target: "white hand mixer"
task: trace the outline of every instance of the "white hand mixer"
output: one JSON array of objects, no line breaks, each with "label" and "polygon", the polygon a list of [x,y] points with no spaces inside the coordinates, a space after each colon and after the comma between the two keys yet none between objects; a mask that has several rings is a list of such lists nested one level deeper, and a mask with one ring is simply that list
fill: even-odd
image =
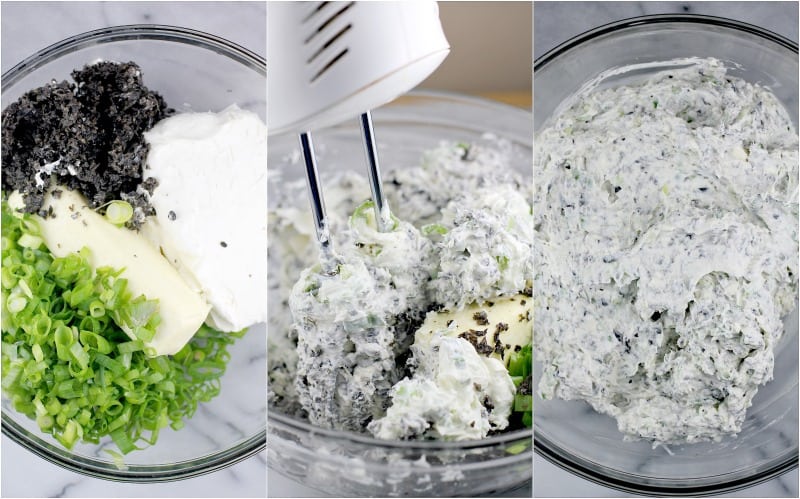
[{"label": "white hand mixer", "polygon": [[310,129],[332,125],[356,116],[360,117],[378,230],[385,231],[391,226],[390,211],[383,194],[376,143],[370,110],[386,103],[411,89],[433,72],[450,52],[439,20],[437,3],[432,1],[369,1],[325,2],[269,2],[267,14],[267,49],[269,97],[268,133],[299,132],[313,217],[324,263],[329,262],[332,251]]}]

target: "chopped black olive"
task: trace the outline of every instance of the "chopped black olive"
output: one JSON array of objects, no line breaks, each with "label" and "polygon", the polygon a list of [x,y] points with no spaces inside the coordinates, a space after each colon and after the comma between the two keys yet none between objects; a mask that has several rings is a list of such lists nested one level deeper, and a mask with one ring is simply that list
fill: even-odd
[{"label": "chopped black olive", "polygon": [[488,316],[486,312],[484,311],[474,312],[472,319],[476,321],[477,324],[482,326],[490,324],[489,323]]},{"label": "chopped black olive", "polygon": [[158,121],[172,113],[160,95],[147,89],[143,84],[139,67],[133,63],[100,62],[72,72],[73,82],[53,82],[25,93],[2,112],[2,186],[4,191],[20,190],[25,201],[25,212],[34,213],[40,212],[46,189],[51,185],[51,176],[36,175],[44,165],[51,165],[57,182],[82,193],[94,208],[116,199],[128,201],[134,208],[141,208],[128,224],[131,228],[140,226],[145,216],[156,214],[142,190],[152,193],[157,184],[154,178],[145,179],[143,168],[148,149],[143,134]]}]

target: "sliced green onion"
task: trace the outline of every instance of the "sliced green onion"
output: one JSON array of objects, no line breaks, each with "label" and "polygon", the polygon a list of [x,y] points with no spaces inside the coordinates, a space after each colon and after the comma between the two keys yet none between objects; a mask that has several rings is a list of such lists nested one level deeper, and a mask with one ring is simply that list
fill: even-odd
[{"label": "sliced green onion", "polygon": [[519,454],[523,452],[531,446],[525,442],[518,442],[511,445],[505,450],[510,454],[515,455]]},{"label": "sliced green onion", "polygon": [[525,379],[531,377],[532,367],[532,345],[529,344],[522,347],[519,352],[511,352],[507,369],[510,376],[517,390],[514,401],[514,413],[521,413],[521,423],[527,427],[532,426],[532,396],[528,393],[520,393],[520,388]]},{"label": "sliced green onion", "polygon": [[66,424],[63,433],[54,435],[63,445],[69,449],[71,449],[74,445],[83,435],[82,429],[78,423],[73,420],[69,420]]},{"label": "sliced green onion", "polygon": [[530,344],[522,347],[522,349],[518,352],[512,352],[509,359],[508,368],[509,375],[525,377],[531,374],[532,366],[532,347]]},{"label": "sliced green onion", "polygon": [[39,427],[42,431],[47,432],[52,429],[55,424],[55,420],[52,415],[48,414],[44,414],[37,417],[36,421]]},{"label": "sliced green onion", "polygon": [[103,449],[112,459],[115,466],[118,470],[123,471],[128,469],[127,465],[125,465],[123,458],[123,454],[118,453],[112,449]]},{"label": "sliced green onion", "polygon": [[129,202],[119,200],[111,201],[106,208],[105,216],[111,223],[119,226],[128,222],[133,217],[133,209]]},{"label": "sliced green onion", "polygon": [[7,369],[3,368],[2,383],[2,388],[10,391],[18,383],[18,379],[23,369],[22,365],[14,365]]},{"label": "sliced green onion", "polygon": [[34,249],[38,249],[43,243],[43,239],[41,237],[33,235],[29,233],[25,233],[20,236],[17,242],[18,245],[24,248]]},{"label": "sliced green onion", "polygon": [[[169,426],[177,430],[196,412],[199,403],[210,401],[221,389],[220,379],[230,358],[227,348],[245,332],[223,333],[203,325],[193,339],[177,355],[156,357],[152,347],[145,346],[155,333],[160,322],[159,302],[131,294],[122,270],[105,267],[93,269],[88,248],[56,259],[36,240],[40,235],[38,226],[30,215],[13,214],[4,200],[2,204],[2,298],[0,305],[2,324],[2,387],[13,408],[34,420],[42,431],[50,434],[66,447],[71,449],[78,441],[96,443],[109,436],[123,454],[156,442],[161,429]],[[131,341],[128,330],[138,338]]]},{"label": "sliced green onion", "polygon": [[113,348],[106,338],[100,335],[90,331],[80,331],[79,335],[80,343],[92,350],[104,354],[108,354],[112,352]]},{"label": "sliced green onion", "polygon": [[424,235],[437,234],[442,235],[447,234],[448,230],[445,226],[435,223],[424,225],[421,228],[421,233]]},{"label": "sliced green onion", "polygon": [[69,362],[70,358],[70,348],[74,342],[73,330],[62,323],[59,323],[55,329],[54,338],[58,360],[66,362]]},{"label": "sliced green onion", "polygon": [[375,228],[374,219],[374,209],[375,203],[371,200],[366,200],[356,207],[350,219],[351,223],[355,221],[360,219],[364,220],[368,224],[372,224],[372,227]]},{"label": "sliced green onion", "polygon": [[24,296],[15,295],[17,296],[11,295],[7,301],[7,309],[11,314],[21,312],[25,308],[27,304],[27,300]]},{"label": "sliced green onion", "polygon": [[128,341],[130,342],[121,343],[117,345],[117,350],[123,354],[136,352],[144,349],[144,343],[140,340]]},{"label": "sliced green onion", "polygon": [[[354,211],[349,221],[351,226],[357,222],[362,221],[369,227],[374,230],[377,230],[377,224],[375,218],[375,203],[370,198],[360,204]],[[392,231],[396,230],[399,226],[400,222],[393,214],[389,214],[392,221],[392,226],[388,229]]]},{"label": "sliced green onion", "polygon": [[42,349],[40,345],[38,344],[34,344],[32,348],[32,352],[33,356],[37,363],[38,362],[42,362],[44,358],[44,354]]},{"label": "sliced green onion", "polygon": [[109,370],[116,377],[121,376],[125,372],[125,368],[120,362],[105,355],[99,354],[95,356],[94,361],[97,365]]},{"label": "sliced green onion", "polygon": [[83,386],[79,379],[69,379],[71,380],[63,381],[55,386],[55,392],[60,399],[72,399],[80,397],[83,395]]},{"label": "sliced green onion", "polygon": [[89,304],[89,312],[91,316],[97,318],[101,317],[105,315],[105,309],[103,304],[98,300],[96,300]]},{"label": "sliced green onion", "polygon": [[532,409],[532,395],[522,395],[516,394],[514,401],[514,411],[520,412],[531,411]]},{"label": "sliced green onion", "polygon": [[500,256],[495,256],[495,260],[497,261],[499,269],[502,271],[507,269],[508,267],[509,259],[507,256],[503,255],[498,255]]}]

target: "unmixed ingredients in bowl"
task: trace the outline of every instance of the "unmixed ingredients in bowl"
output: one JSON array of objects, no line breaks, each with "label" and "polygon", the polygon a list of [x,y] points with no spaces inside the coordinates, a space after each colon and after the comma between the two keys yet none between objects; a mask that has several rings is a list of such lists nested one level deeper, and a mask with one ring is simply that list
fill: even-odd
[{"label": "unmixed ingredients in bowl", "polygon": [[538,357],[545,367],[538,387],[540,397],[585,400],[596,410],[613,416],[627,438],[642,438],[662,443],[710,441],[739,432],[757,388],[773,378],[774,350],[784,332],[781,318],[796,308],[798,284],[798,136],[785,109],[768,89],[731,76],[719,60],[694,58],[659,63],[665,70],[641,82],[582,92],[535,137],[535,324]]},{"label": "unmixed ingredients in bowl", "polygon": [[509,143],[489,137],[475,144],[446,143],[424,155],[421,166],[391,170],[385,183],[393,217],[390,231],[378,232],[366,177],[347,171],[326,180],[329,228],[334,240],[332,261],[321,262],[300,182],[283,187],[282,198],[270,212],[270,270],[282,303],[292,314],[273,314],[270,319],[269,356],[269,397],[271,406],[322,427],[368,433],[383,439],[478,439],[497,432],[531,425],[531,295],[533,219],[525,182],[508,168]]},{"label": "unmixed ingredients in bowl", "polygon": [[69,449],[79,442],[97,443],[109,436],[123,454],[155,442],[162,427],[180,429],[201,403],[210,400],[220,392],[220,379],[230,358],[228,347],[248,326],[265,321],[264,296],[266,268],[258,265],[266,245],[266,227],[259,214],[266,212],[266,127],[256,115],[233,106],[219,113],[173,113],[160,95],[146,87],[137,64],[100,61],[72,72],[73,82],[54,82],[30,91],[3,110],[2,277],[2,390],[15,409],[36,421],[39,427]]}]

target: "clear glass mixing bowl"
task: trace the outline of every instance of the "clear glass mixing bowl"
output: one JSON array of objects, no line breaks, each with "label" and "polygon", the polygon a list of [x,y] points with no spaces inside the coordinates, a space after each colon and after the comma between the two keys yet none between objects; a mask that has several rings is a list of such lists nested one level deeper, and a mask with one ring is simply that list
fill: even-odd
[{"label": "clear glass mixing bowl", "polygon": [[[140,65],[146,86],[162,94],[168,103],[178,111],[219,111],[233,103],[257,113],[266,123],[266,64],[263,58],[222,38],[189,29],[154,25],[133,25],[107,28],[81,34],[48,47],[23,61],[2,75],[2,108],[6,107],[27,91],[51,81],[69,79],[70,71],[99,59],[125,62],[133,61]],[[231,359],[222,381],[221,393],[211,402],[202,405],[181,431],[162,430],[156,445],[141,451],[135,451],[124,457],[125,468],[120,469],[103,449],[110,448],[110,438],[99,445],[78,444],[72,451],[67,451],[54,439],[40,432],[35,422],[14,411],[6,397],[2,398],[2,431],[13,440],[45,459],[73,471],[110,480],[141,482],[165,481],[191,477],[229,466],[257,453],[265,447],[265,418],[266,342],[265,325],[254,326],[230,348]]]},{"label": "clear glass mixing bowl", "polygon": [[[366,435],[321,429],[268,408],[267,437],[268,472],[277,472],[313,488],[338,496],[478,496],[521,488],[529,491],[532,475],[532,430],[515,431],[482,440],[469,442],[393,441],[378,440]],[[514,153],[511,166],[528,178],[532,176],[532,123],[530,113],[494,102],[451,94],[426,92],[411,94],[373,112],[373,116],[382,170],[418,165],[422,152],[437,147],[441,141],[474,141],[488,131],[513,143]],[[348,169],[366,175],[366,168],[361,132],[355,119],[350,123],[313,132],[313,136],[321,175],[331,171]],[[271,174],[270,192],[277,192],[284,181],[302,178],[304,170],[299,160],[299,141],[293,134],[269,138],[269,169],[278,175]],[[269,314],[286,314],[279,301],[270,295]]]},{"label": "clear glass mixing bowl", "polygon": [[[665,495],[706,495],[743,488],[770,479],[798,465],[798,320],[796,311],[785,319],[786,334],[776,350],[774,380],[759,389],[740,434],[721,442],[652,448],[648,442],[624,442],[614,420],[596,412],[585,402],[535,399],[534,436],[536,452],[555,464],[587,479],[622,490],[639,493]],[[732,75],[770,87],[789,112],[796,127],[798,122],[798,47],[796,43],[757,27],[725,19],[702,16],[672,15],[635,18],[600,27],[570,40],[541,57],[534,65],[534,129],[539,130],[563,102],[588,81],[607,69],[639,63],[687,57],[715,57],[729,63]],[[602,82],[601,86],[615,85],[659,70],[654,68]],[[535,361],[535,383],[542,367]]]}]

